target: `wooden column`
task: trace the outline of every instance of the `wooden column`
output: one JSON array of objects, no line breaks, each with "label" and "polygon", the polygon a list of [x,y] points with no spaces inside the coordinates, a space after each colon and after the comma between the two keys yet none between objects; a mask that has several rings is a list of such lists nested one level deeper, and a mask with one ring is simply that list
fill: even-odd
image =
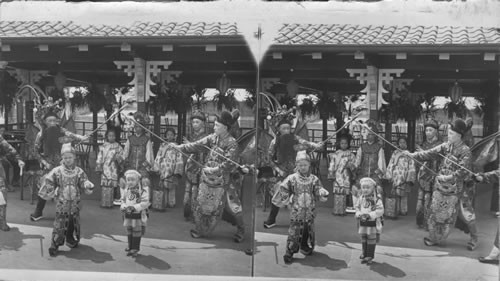
[{"label": "wooden column", "polygon": [[137,100],[137,110],[141,112],[146,113],[146,104],[147,100],[146,99],[146,61],[141,58],[134,58],[135,88]]}]

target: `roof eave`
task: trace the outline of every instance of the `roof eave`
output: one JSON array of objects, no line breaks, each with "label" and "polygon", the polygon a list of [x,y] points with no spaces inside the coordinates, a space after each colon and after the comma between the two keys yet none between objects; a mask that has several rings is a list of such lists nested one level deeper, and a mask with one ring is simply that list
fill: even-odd
[{"label": "roof eave", "polygon": [[82,44],[105,44],[116,43],[143,44],[174,44],[178,43],[203,44],[229,43],[244,42],[244,37],[241,35],[216,35],[214,36],[92,36],[86,37],[80,36],[66,37],[68,36],[34,37],[0,37],[0,43],[5,44],[73,44],[77,43]]},{"label": "roof eave", "polygon": [[344,52],[349,51],[372,52],[437,52],[435,51],[444,52],[461,52],[475,50],[473,51],[496,52],[500,52],[500,43],[498,44],[417,44],[407,45],[395,44],[385,44],[383,45],[379,44],[375,45],[345,44],[296,44],[292,45],[288,44],[277,44],[271,45],[268,52],[286,51],[293,52],[313,51],[320,52]]}]

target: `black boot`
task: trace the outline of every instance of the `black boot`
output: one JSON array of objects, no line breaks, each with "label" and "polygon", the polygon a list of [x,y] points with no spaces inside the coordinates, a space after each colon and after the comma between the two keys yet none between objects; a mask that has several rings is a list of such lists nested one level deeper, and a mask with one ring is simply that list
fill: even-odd
[{"label": "black boot", "polygon": [[34,213],[30,215],[30,219],[33,221],[37,221],[44,217],[42,215],[46,202],[46,200],[42,199],[39,195],[38,198],[36,208]]},{"label": "black boot", "polygon": [[273,204],[271,204],[271,210],[269,215],[265,223],[264,224],[264,228],[268,229],[273,227],[276,226],[276,218],[279,212],[279,209],[281,209]]},{"label": "black boot", "polygon": [[243,242],[244,238],[245,230],[243,219],[243,217],[241,213],[237,214],[234,218],[235,219],[235,223],[237,227],[237,231],[234,236],[233,238],[234,242],[239,243]]},{"label": "black boot", "polygon": [[132,236],[130,233],[127,237],[128,242],[127,247],[125,250],[127,252],[129,252],[132,248]]},{"label": "black boot", "polygon": [[285,255],[283,256],[285,264],[291,264],[293,260],[293,254],[292,254],[287,251]]},{"label": "black boot", "polygon": [[364,259],[367,255],[367,242],[365,241],[366,242],[362,242],[362,254],[360,255],[360,259]]}]

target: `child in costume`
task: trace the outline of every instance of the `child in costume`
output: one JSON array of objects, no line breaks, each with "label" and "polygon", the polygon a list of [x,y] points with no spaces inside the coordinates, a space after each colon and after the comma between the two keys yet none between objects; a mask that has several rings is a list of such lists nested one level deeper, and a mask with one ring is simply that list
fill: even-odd
[{"label": "child in costume", "polygon": [[361,194],[356,204],[356,211],[355,216],[358,220],[358,226],[359,224],[358,233],[360,234],[362,243],[362,254],[360,257],[363,263],[371,264],[374,258],[376,243],[379,242],[379,236],[382,230],[382,221],[381,219],[384,213],[384,208],[381,197],[377,193],[377,185],[375,181],[368,177],[360,179]]},{"label": "child in costume", "polygon": [[387,217],[397,218],[397,215],[406,216],[408,212],[408,195],[416,179],[416,174],[414,162],[411,158],[404,156],[402,151],[407,151],[407,139],[401,136],[398,140],[398,145],[401,150],[395,150],[392,155],[387,168],[385,178],[392,182],[392,190],[386,200],[385,212]]},{"label": "child in costume", "polygon": [[179,184],[179,180],[182,176],[184,167],[183,156],[180,152],[174,149],[167,144],[175,143],[176,133],[173,128],[167,128],[165,135],[167,143],[162,143],[157,154],[154,164],[154,171],[160,173],[160,184],[158,190],[155,191],[153,195],[153,208],[161,210],[165,209],[165,203],[168,208],[174,208],[176,203],[176,190]]},{"label": "child in costume", "polygon": [[69,143],[63,145],[61,150],[62,164],[56,167],[44,177],[44,184],[40,189],[39,196],[45,200],[55,198],[56,204],[56,213],[53,230],[51,244],[49,251],[50,256],[56,256],[59,246],[63,245],[65,241],[67,246],[71,248],[77,247],[80,239],[81,228],[80,223],[80,202],[82,191],[89,195],[93,192],[94,185],[89,181],[85,172],[80,168],[76,166],[75,161],[76,156],[75,151]]},{"label": "child in costume", "polygon": [[[354,166],[355,155],[350,150],[349,140],[351,139],[345,135],[340,138],[340,144],[339,142],[340,149],[330,155],[330,166],[328,172],[328,179],[333,182],[333,194],[334,204],[332,214],[344,216],[348,212],[353,213],[354,209],[352,204],[352,200],[350,200],[351,189],[353,178],[352,171],[356,170]],[[347,200],[350,206],[346,210]]]},{"label": "child in costume", "polygon": [[116,140],[116,133],[114,129],[109,129],[106,133],[106,140],[103,145],[100,146],[96,162],[96,172],[101,175],[101,189],[102,187],[101,204],[102,207],[111,207],[114,205],[121,206],[120,198],[119,177],[119,169],[118,156],[123,153],[123,149],[120,144]]},{"label": "child in costume", "polygon": [[121,199],[122,203],[120,208],[123,214],[124,225],[127,229],[128,241],[128,247],[124,250],[127,251],[127,256],[137,257],[138,253],[140,250],[141,237],[145,234],[146,225],[148,218],[149,196],[149,188],[142,185],[142,181],[141,180],[142,176],[137,170],[129,170],[125,172],[126,186]]},{"label": "child in costume", "polygon": [[[7,197],[7,188],[6,183],[7,183],[5,175],[5,171],[2,165],[0,165],[0,229],[4,231],[9,231],[10,227],[7,224],[6,219]],[[0,135],[0,157],[8,157],[16,161],[22,170],[25,165],[17,151]]]},{"label": "child in costume", "polygon": [[[73,141],[83,141],[87,139],[87,137],[72,133],[60,126],[60,118],[58,114],[62,110],[58,102],[53,102],[51,98],[47,98],[46,102],[37,108],[37,118],[39,123],[41,124],[42,130],[37,134],[35,142],[35,148],[39,162],[43,169],[43,174],[46,175],[55,167],[60,165],[61,159],[61,151],[63,143],[67,143]],[[38,197],[36,208],[34,212],[30,216],[31,221],[37,221],[43,218],[43,210],[47,201],[39,196]],[[43,184],[43,179],[41,179],[39,184]]]},{"label": "child in costume", "polygon": [[286,252],[284,256],[284,261],[287,265],[293,261],[293,254],[298,252],[299,248],[304,255],[308,255],[312,254],[315,243],[314,221],[316,214],[316,197],[319,197],[322,202],[326,201],[329,193],[322,185],[317,176],[311,174],[310,169],[311,159],[304,150],[297,153],[296,161],[297,171],[286,178],[280,185],[278,190],[273,197],[273,202],[276,206],[281,207],[288,205],[290,206],[290,221],[289,234],[287,239]]}]

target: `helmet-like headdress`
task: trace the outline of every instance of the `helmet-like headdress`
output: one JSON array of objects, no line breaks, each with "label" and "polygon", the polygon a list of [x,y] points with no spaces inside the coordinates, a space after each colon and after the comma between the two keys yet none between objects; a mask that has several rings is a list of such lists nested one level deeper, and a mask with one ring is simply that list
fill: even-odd
[{"label": "helmet-like headdress", "polygon": [[294,118],[295,120],[295,115],[294,113],[295,107],[290,108],[292,109],[287,109],[286,105],[284,105],[280,108],[279,108],[274,112],[270,112],[267,117],[268,120],[270,125],[275,132],[277,132],[279,128],[280,125],[284,124],[288,124],[292,125]]},{"label": "helmet-like headdress", "polygon": [[206,117],[204,113],[200,110],[199,109],[195,109],[192,113],[191,115],[191,119],[198,119],[204,122],[206,121]]},{"label": "helmet-like headdress", "polygon": [[47,97],[42,104],[37,104],[35,108],[36,116],[35,114],[37,121],[41,124],[43,124],[45,119],[50,116],[60,117],[60,113],[62,112],[63,108],[62,100],[60,99],[56,101],[54,101],[52,97]]},{"label": "helmet-like headdress", "polygon": [[144,126],[145,126],[150,123],[150,119],[148,115],[138,111],[134,113],[134,120]]}]

